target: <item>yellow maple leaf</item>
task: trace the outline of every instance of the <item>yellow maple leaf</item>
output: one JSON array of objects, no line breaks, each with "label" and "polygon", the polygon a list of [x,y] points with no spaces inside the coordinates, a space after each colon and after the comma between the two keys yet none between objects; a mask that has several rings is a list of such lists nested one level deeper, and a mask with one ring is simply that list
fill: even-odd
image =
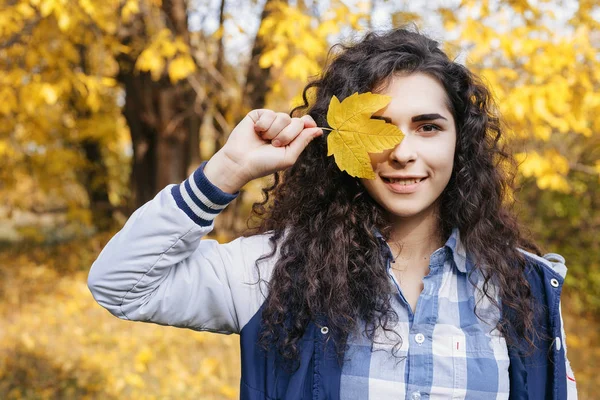
[{"label": "yellow maple leaf", "polygon": [[340,102],[337,97],[333,96],[330,102],[327,117],[327,121],[333,131],[327,136],[328,156],[333,155],[336,163],[341,170],[347,172],[350,176],[372,179],[376,178],[367,153],[379,152],[394,147],[403,139],[404,135],[397,126],[378,119],[371,119],[372,114],[386,106],[391,100],[390,96],[368,92],[361,94],[355,93]]}]

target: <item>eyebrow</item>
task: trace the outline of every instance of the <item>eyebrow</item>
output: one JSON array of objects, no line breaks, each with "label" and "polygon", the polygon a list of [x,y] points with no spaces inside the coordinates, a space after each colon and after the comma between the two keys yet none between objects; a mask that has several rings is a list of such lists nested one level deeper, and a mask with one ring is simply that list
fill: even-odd
[{"label": "eyebrow", "polygon": [[[431,113],[433,114],[423,114],[412,117],[412,122],[429,121],[435,120],[438,119],[442,119],[447,120],[447,118],[446,118],[441,115],[436,113]],[[370,117],[376,119],[381,119],[388,123],[392,123],[392,122],[391,118],[383,116],[376,116],[374,115]]]},{"label": "eyebrow", "polygon": [[438,119],[442,119],[447,120],[446,118],[439,114],[435,113],[431,114],[425,114],[419,115],[412,117],[412,122],[427,121],[435,120]]}]

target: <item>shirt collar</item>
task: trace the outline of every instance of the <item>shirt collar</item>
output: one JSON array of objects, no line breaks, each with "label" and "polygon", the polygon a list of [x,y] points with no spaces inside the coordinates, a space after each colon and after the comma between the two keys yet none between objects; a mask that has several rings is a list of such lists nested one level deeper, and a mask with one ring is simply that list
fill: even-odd
[{"label": "shirt collar", "polygon": [[[456,267],[460,272],[465,273],[469,272],[473,267],[472,258],[467,255],[466,249],[460,238],[460,233],[458,228],[453,228],[450,236],[445,243],[444,247],[449,249]],[[386,244],[383,249],[389,258],[393,257],[390,249],[380,232],[377,228],[373,228],[373,231],[376,237],[381,240],[382,244]]]}]

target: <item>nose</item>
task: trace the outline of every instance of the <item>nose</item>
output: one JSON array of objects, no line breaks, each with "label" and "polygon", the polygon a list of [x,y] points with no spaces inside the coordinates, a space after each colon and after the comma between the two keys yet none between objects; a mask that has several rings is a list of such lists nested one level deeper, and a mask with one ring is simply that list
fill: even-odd
[{"label": "nose", "polygon": [[417,144],[412,135],[405,135],[403,139],[396,147],[392,149],[389,156],[390,162],[398,164],[403,167],[412,162],[416,161],[417,157],[416,145]]}]

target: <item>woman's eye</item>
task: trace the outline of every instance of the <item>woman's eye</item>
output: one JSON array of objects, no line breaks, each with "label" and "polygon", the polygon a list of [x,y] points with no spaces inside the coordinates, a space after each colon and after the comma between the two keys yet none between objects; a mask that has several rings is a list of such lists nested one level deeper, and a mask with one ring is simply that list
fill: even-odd
[{"label": "woman's eye", "polygon": [[431,132],[440,131],[441,129],[439,126],[432,124],[421,125],[420,129],[426,132]]}]

